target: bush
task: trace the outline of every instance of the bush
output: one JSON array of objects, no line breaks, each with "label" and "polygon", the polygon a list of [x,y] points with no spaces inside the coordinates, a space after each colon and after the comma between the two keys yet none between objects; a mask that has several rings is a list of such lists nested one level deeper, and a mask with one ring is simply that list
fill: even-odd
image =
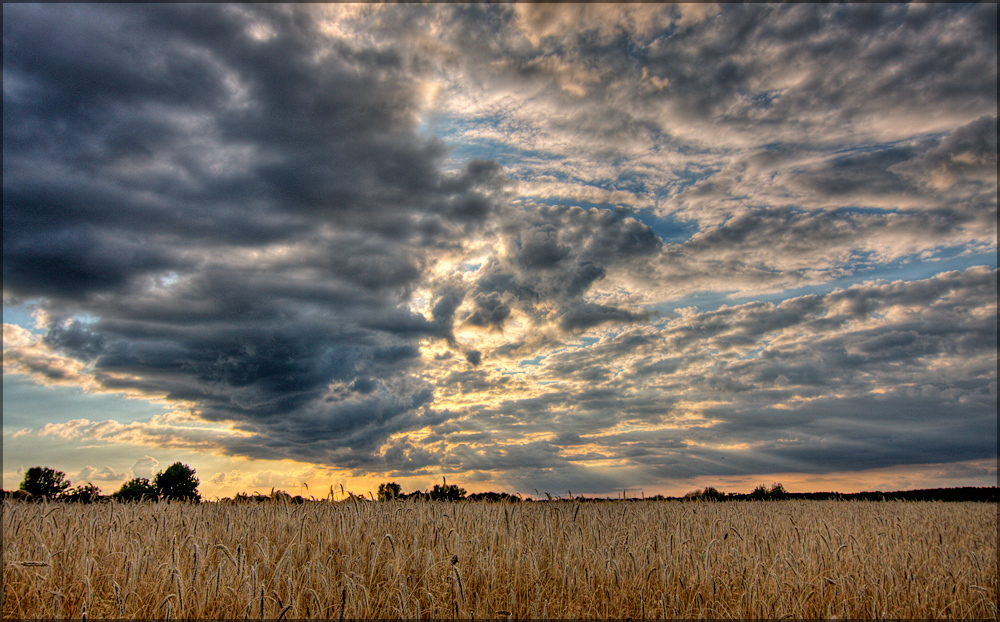
[{"label": "bush", "polygon": [[471,501],[500,502],[518,502],[522,499],[518,497],[505,492],[498,493],[496,492],[485,492],[481,493],[474,493],[465,497],[466,500]]}]

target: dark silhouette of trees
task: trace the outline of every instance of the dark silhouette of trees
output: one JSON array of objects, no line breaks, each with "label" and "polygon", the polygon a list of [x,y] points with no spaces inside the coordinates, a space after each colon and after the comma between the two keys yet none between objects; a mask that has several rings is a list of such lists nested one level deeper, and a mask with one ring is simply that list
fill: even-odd
[{"label": "dark silhouette of trees", "polygon": [[399,498],[402,496],[401,486],[397,483],[393,482],[380,484],[378,491],[378,499],[381,501],[387,501]]},{"label": "dark silhouette of trees", "polygon": [[116,492],[112,494],[112,499],[122,502],[143,501],[149,500],[154,501],[158,499],[158,495],[155,487],[145,478],[133,478],[123,484],[121,488]]},{"label": "dark silhouette of trees", "polygon": [[292,495],[282,490],[273,491],[273,488],[268,500],[281,503],[296,504],[304,503],[305,499],[299,495],[292,496]]},{"label": "dark silhouette of trees", "polygon": [[[854,493],[820,492],[788,492],[781,483],[774,483],[769,487],[761,483],[750,493],[724,493],[713,487],[688,493],[681,497],[653,496],[645,497],[646,501],[712,501],[779,500],[785,499],[814,500],[834,499],[845,500],[972,501],[997,503],[1000,498],[1000,487],[941,488],[886,492],[870,491]],[[152,482],[145,478],[134,478],[124,483],[110,498],[118,502],[167,500],[200,502],[201,498],[198,488],[200,482],[192,468],[177,462],[157,474]],[[65,473],[51,468],[38,466],[27,469],[18,491],[0,491],[0,500],[25,501],[53,500],[87,503],[109,500],[108,496],[101,495],[99,488],[90,482],[73,488]],[[379,501],[408,500],[429,501],[516,502],[533,500],[502,492],[488,492],[469,494],[457,485],[449,485],[443,477],[442,482],[427,490],[404,493],[397,482],[380,483],[377,497]],[[277,502],[285,504],[306,503],[305,498],[272,488],[271,495],[238,493],[233,498],[219,500],[225,503],[258,502]],[[615,501],[610,498],[573,497],[571,492],[568,499],[545,494],[553,504],[566,501],[585,502]],[[365,496],[347,493],[353,501],[366,501]],[[329,500],[333,500],[332,486]]]},{"label": "dark silhouette of trees", "polygon": [[518,497],[505,492],[484,492],[482,493],[474,493],[465,497],[465,500],[472,501],[499,502],[518,502],[522,500]]},{"label": "dark silhouette of trees", "polygon": [[19,489],[37,499],[55,499],[60,497],[71,484],[66,478],[65,473],[48,467],[30,467],[25,473]]},{"label": "dark silhouette of trees", "polygon": [[789,494],[781,483],[773,483],[769,490],[764,484],[758,485],[747,497],[755,500],[780,500],[789,498]]},{"label": "dark silhouette of trees", "polygon": [[[426,492],[420,491],[409,493],[403,493],[400,485],[394,482],[380,484],[376,498],[380,501],[390,501],[396,499],[405,500],[409,499],[426,500],[458,501],[466,499],[466,490],[456,485],[448,485],[444,479],[442,484],[435,484],[431,490]],[[506,493],[483,493],[497,495]]]},{"label": "dark silhouette of trees", "polygon": [[456,485],[449,485],[445,484],[441,485],[435,484],[428,497],[433,500],[458,501],[464,499],[466,495],[466,490],[461,488]]},{"label": "dark silhouette of trees", "polygon": [[161,499],[176,501],[200,501],[200,494],[197,489],[200,482],[195,475],[195,470],[177,461],[164,471],[160,471],[154,478],[153,485]]},{"label": "dark silhouette of trees", "polygon": [[726,499],[726,494],[713,487],[707,487],[703,490],[697,490],[691,493],[687,493],[684,497],[685,500],[702,500],[721,501]]},{"label": "dark silhouette of trees", "polygon": [[100,488],[87,481],[87,484],[78,486],[73,489],[68,491],[61,496],[60,499],[72,502],[89,503],[97,501],[100,497]]},{"label": "dark silhouette of trees", "polygon": [[125,501],[136,501],[161,499],[171,501],[200,501],[201,497],[197,489],[200,482],[195,475],[195,470],[177,461],[163,471],[158,472],[151,484],[146,478],[135,478],[125,483],[120,490],[113,495],[114,500]]}]

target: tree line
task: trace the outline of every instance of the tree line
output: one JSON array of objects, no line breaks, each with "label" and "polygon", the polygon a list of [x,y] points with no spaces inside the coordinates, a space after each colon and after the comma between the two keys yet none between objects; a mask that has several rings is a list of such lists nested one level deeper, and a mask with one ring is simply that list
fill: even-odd
[{"label": "tree line", "polygon": [[[120,502],[165,500],[166,501],[188,501],[197,502],[202,499],[198,489],[200,481],[195,475],[195,470],[177,461],[154,476],[152,483],[148,478],[136,477],[125,482],[110,498]],[[64,472],[47,467],[38,466],[26,470],[18,491],[1,491],[3,497],[27,500],[52,500],[89,503],[109,498],[101,494],[99,487],[89,482],[74,488]]]},{"label": "tree line", "polygon": [[800,493],[788,492],[782,484],[776,483],[769,487],[763,484],[759,485],[750,493],[723,493],[713,487],[709,487],[689,493],[681,497],[665,497],[661,495],[645,498],[655,500],[701,500],[724,501],[763,500],[832,500],[855,501],[947,501],[1000,502],[1000,487],[964,487],[921,489],[885,492],[881,491],[865,491],[854,493],[826,492],[808,492]]},{"label": "tree line", "polygon": [[[138,476],[127,481],[115,492],[108,496],[102,495],[98,487],[90,483],[73,487],[64,472],[47,467],[32,467],[27,470],[17,491],[0,491],[0,499],[7,498],[26,500],[53,500],[87,503],[109,499],[121,502],[160,500],[198,502],[202,499],[198,489],[200,482],[192,468],[177,461],[155,475],[152,481]],[[628,497],[624,490],[619,498],[632,500],[683,501],[803,500],[854,500],[963,501],[1000,502],[998,487],[971,487],[924,489],[892,492],[870,491],[855,493],[822,492],[791,493],[780,483],[773,483],[770,487],[760,483],[751,493],[724,493],[712,486],[697,490],[680,497],[656,496]],[[371,499],[383,502],[401,500],[515,502],[522,501],[522,497],[504,492],[487,492],[468,494],[466,490],[443,479],[428,490],[405,493],[397,482],[387,482],[379,485],[377,495]],[[293,496],[284,491],[272,489],[270,495],[238,493],[222,502],[268,502],[304,503],[306,499],[299,495]],[[609,498],[575,496],[562,497],[544,493],[548,501],[568,501],[593,502],[614,500]],[[364,496],[347,492],[344,496],[363,501]],[[331,486],[329,499],[333,500],[333,490]]]},{"label": "tree line", "polygon": [[517,502],[522,500],[519,496],[503,492],[488,492],[467,494],[466,490],[454,484],[449,485],[443,477],[442,485],[436,484],[428,491],[416,491],[409,493],[403,493],[399,484],[394,482],[380,484],[377,497],[378,501],[387,501],[413,499],[451,501],[488,501],[492,502],[507,501]]}]

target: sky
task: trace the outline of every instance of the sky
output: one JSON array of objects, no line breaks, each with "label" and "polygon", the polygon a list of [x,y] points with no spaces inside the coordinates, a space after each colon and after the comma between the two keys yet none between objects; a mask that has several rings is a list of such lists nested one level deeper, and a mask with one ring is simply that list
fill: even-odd
[{"label": "sky", "polygon": [[778,481],[791,491],[853,491],[997,485],[997,4],[601,4],[201,5],[3,4],[3,488],[16,488],[27,467],[49,466],[110,493],[131,477],[149,477],[177,460],[196,468],[206,498],[274,488],[308,496],[370,491],[389,480],[415,491],[445,480],[475,492],[676,495],[709,485],[738,493]]}]

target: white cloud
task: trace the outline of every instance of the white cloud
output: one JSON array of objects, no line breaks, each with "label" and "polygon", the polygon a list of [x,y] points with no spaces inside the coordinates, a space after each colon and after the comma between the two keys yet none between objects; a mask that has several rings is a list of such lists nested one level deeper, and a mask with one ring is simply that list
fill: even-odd
[{"label": "white cloud", "polygon": [[111,466],[104,466],[100,470],[88,465],[83,467],[77,475],[71,478],[72,481],[77,483],[94,481],[99,482],[119,484],[130,477],[129,473],[115,471]]},{"label": "white cloud", "polygon": [[144,478],[150,481],[152,481],[159,463],[155,458],[149,456],[145,456],[135,461],[130,470],[134,478]]}]

